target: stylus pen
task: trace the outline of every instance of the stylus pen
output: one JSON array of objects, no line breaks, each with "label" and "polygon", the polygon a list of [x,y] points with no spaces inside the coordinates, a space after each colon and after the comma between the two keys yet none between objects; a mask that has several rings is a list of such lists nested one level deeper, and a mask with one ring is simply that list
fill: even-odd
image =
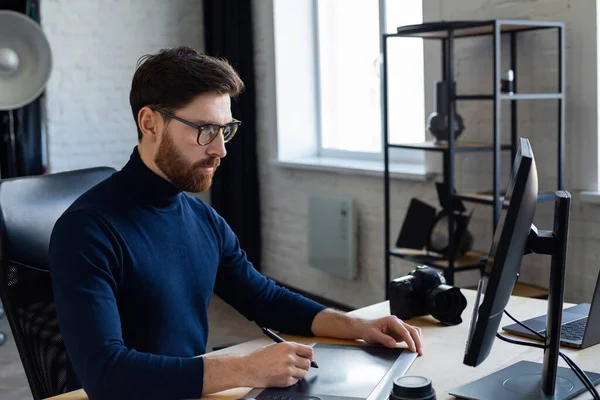
[{"label": "stylus pen", "polygon": [[[277,343],[282,343],[286,341],[271,330],[265,327],[260,328],[262,329],[263,333]],[[317,363],[316,362],[311,360],[311,367],[315,368],[319,368]]]}]

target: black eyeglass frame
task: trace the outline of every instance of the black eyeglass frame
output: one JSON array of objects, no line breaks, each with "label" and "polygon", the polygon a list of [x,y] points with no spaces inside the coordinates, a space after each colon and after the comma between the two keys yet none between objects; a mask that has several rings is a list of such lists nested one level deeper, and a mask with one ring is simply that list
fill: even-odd
[{"label": "black eyeglass frame", "polygon": [[[242,122],[236,119],[234,119],[229,123],[225,125],[222,125],[214,123],[208,124],[198,125],[184,119],[163,111],[158,109],[153,109],[156,111],[165,116],[178,121],[198,130],[197,139],[198,145],[205,146],[209,144],[217,137],[219,133],[225,132],[226,128],[233,126],[231,133],[226,137],[223,133],[224,139],[224,143],[229,142],[236,134],[238,129]],[[204,129],[211,126],[218,127],[218,133],[213,136],[208,142],[204,143],[200,143],[200,137]]]}]

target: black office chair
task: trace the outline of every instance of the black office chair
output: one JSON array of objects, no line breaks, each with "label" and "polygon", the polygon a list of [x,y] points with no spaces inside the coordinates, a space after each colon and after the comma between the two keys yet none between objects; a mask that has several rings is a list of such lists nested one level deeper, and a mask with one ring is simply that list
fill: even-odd
[{"label": "black office chair", "polygon": [[[2,346],[6,341],[6,335],[3,333],[5,332],[0,331],[0,346]],[[0,301],[0,318],[1,320],[4,316],[5,315],[3,306],[2,305]]]},{"label": "black office chair", "polygon": [[57,219],[80,195],[115,172],[112,168],[100,167],[46,175],[13,178],[0,181],[0,295],[34,399],[41,399],[64,393],[66,389],[66,350],[59,330],[48,267],[48,249],[52,230]]}]

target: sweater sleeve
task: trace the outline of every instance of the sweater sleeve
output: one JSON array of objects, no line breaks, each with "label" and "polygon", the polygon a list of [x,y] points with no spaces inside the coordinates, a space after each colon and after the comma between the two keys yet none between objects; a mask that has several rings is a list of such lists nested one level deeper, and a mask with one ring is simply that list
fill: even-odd
[{"label": "sweater sleeve", "polygon": [[249,320],[253,321],[259,325],[275,329],[285,333],[306,336],[313,336],[311,329],[314,316],[327,307],[278,285],[258,272],[247,258],[245,252],[240,248],[239,240],[222,217],[217,216],[221,238],[221,261],[217,274],[215,286],[215,293],[225,301],[236,309]]},{"label": "sweater sleeve", "polygon": [[139,352],[125,346],[122,336],[121,325],[117,302],[122,256],[119,243],[109,227],[100,217],[89,211],[73,211],[63,215],[56,224],[51,237],[49,265],[60,329],[64,339],[68,356],[78,378],[90,399],[131,399],[198,398],[202,396],[204,367],[203,359],[170,357]]}]

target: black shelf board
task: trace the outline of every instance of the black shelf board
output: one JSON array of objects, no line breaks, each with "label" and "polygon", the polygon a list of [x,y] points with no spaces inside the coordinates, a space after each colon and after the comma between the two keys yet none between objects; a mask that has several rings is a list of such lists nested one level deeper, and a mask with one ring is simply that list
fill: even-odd
[{"label": "black shelf board", "polygon": [[[564,99],[564,94],[560,93],[518,93],[512,94],[502,93],[498,96],[500,100],[545,100],[560,99]],[[479,100],[494,100],[495,96],[492,94],[472,94],[470,95],[458,95],[454,96],[454,100],[460,101]]]},{"label": "black shelf board", "polygon": [[[456,194],[454,197],[464,201],[481,204],[493,205],[493,195],[488,192],[483,193],[478,193]],[[537,198],[538,202],[553,201],[554,199],[554,193],[540,193]],[[503,201],[503,208],[508,208],[508,202]],[[503,195],[500,196],[503,197]]]},{"label": "black shelf board", "polygon": [[500,94],[500,99],[503,100],[543,100],[560,99],[564,99],[564,94],[560,93],[524,93],[506,94],[502,93],[504,94]]},{"label": "black shelf board", "polygon": [[[392,248],[389,252],[390,256],[394,256],[412,262],[425,265],[443,270],[449,270],[449,260],[443,257],[442,255],[424,250],[397,248]],[[472,250],[454,260],[454,269],[459,271],[479,269],[483,266],[483,263],[488,254],[480,251],[474,251]]]},{"label": "black shelf board", "polygon": [[427,39],[444,39],[449,36],[449,32],[453,32],[455,38],[480,36],[493,34],[497,23],[502,33],[529,31],[539,29],[564,28],[564,22],[558,21],[530,20],[525,19],[521,20],[499,19],[496,20],[447,21],[436,21],[398,27],[396,33],[388,34],[384,36],[391,37],[417,37]]},{"label": "black shelf board", "polygon": [[456,100],[494,100],[494,95],[478,95],[474,94],[472,95],[457,95],[453,98]]},{"label": "black shelf board", "polygon": [[[444,152],[450,152],[448,143],[439,143],[432,141],[425,141],[427,142],[415,143],[392,143],[388,144],[388,147],[396,148]],[[490,143],[464,142],[456,139],[454,146],[454,152],[475,152],[494,151],[494,145]],[[501,144],[501,150],[510,150],[511,146],[508,144]]]}]

